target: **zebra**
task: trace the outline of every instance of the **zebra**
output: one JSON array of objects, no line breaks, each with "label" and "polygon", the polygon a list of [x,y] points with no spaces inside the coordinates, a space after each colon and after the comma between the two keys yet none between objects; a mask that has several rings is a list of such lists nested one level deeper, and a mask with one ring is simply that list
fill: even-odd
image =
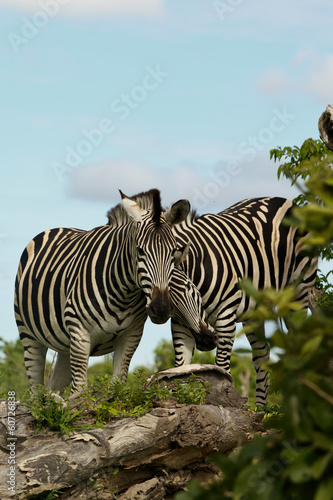
[{"label": "zebra", "polygon": [[[191,243],[186,258],[179,266],[189,277],[201,294],[208,321],[215,329],[217,337],[215,363],[230,372],[230,356],[235,336],[236,322],[242,321],[242,314],[255,308],[256,303],[239,288],[239,279],[250,278],[257,289],[273,288],[279,291],[294,282],[296,286],[297,298],[306,310],[309,305],[309,299],[315,282],[318,260],[316,256],[307,256],[303,252],[306,235],[302,235],[295,227],[289,227],[283,223],[284,218],[290,215],[293,205],[292,201],[278,197],[265,197],[244,200],[217,214],[206,214],[198,217],[193,210],[183,222],[172,229],[178,244],[183,246],[189,239]],[[269,359],[269,350],[264,338],[264,324],[259,335],[254,333],[246,333],[251,346],[253,363],[256,373],[256,406],[263,406],[267,404],[268,372],[261,367],[263,363]],[[175,365],[180,366],[191,362],[196,341],[185,326],[171,321],[172,334],[175,351]],[[208,350],[215,348],[211,339],[208,343]]]},{"label": "zebra", "polygon": [[[113,365],[113,377],[126,379],[130,361],[140,341],[148,314],[155,324],[165,323],[173,314],[177,322],[183,321],[192,332],[208,336],[214,334],[213,328],[206,324],[200,295],[187,276],[176,267],[189,247],[178,248],[171,229],[173,225],[182,223],[190,209],[188,200],[179,200],[166,213],[162,213],[159,190],[151,190],[145,194],[151,201],[151,209],[145,209],[120,191],[122,202],[121,206],[127,217],[127,222],[111,227],[107,225],[97,227],[89,231],[71,228],[59,228],[44,231],[31,240],[23,252],[16,277],[14,306],[16,322],[24,349],[24,360],[32,392],[39,385],[44,383],[44,372],[46,352],[50,348],[58,353],[55,367],[47,384],[51,390],[64,388],[71,383],[71,393],[79,392],[87,383],[87,367],[89,357],[114,352]],[[118,205],[113,212],[115,218],[119,210]],[[171,299],[178,302],[175,307]]]}]

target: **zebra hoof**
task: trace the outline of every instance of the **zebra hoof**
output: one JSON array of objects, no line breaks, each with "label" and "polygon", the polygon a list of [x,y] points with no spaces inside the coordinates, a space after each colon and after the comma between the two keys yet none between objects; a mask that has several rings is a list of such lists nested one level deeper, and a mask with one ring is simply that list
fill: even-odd
[{"label": "zebra hoof", "polygon": [[[48,394],[47,398],[50,400],[51,399],[58,404],[59,404],[65,409],[67,408],[68,404],[58,393],[50,391]],[[47,404],[47,400],[46,398],[46,408],[49,407],[49,404]]]}]

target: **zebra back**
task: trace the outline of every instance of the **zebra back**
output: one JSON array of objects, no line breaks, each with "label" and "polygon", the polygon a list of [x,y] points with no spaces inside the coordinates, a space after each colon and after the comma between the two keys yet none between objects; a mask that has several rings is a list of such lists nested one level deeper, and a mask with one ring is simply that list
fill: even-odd
[{"label": "zebra back", "polygon": [[190,216],[179,226],[173,229],[177,240],[182,244],[189,240],[191,241],[188,258],[182,267],[198,288],[203,298],[206,310],[213,312],[215,307],[220,308],[222,303],[227,307],[231,307],[241,300],[244,302],[237,312],[238,317],[253,304],[249,298],[242,296],[238,286],[239,279],[250,278],[257,289],[271,288],[280,290],[298,278],[305,269],[310,268],[305,280],[309,282],[314,281],[316,270],[316,258],[312,259],[302,253],[307,238],[295,228],[283,223],[284,219],[290,215],[293,204],[289,199],[270,197],[244,200],[217,214],[206,214],[199,217]]},{"label": "zebra back", "polygon": [[[293,203],[285,198],[266,197],[244,200],[217,214],[206,214],[198,217],[193,213],[179,226],[173,229],[178,245],[185,244],[189,239],[191,243],[186,261],[182,263],[182,268],[196,286],[201,294],[209,323],[216,329],[218,338],[216,364],[226,369],[230,370],[230,355],[236,328],[236,321],[242,321],[243,313],[254,309],[256,305],[255,300],[244,293],[239,286],[239,281],[244,278],[249,278],[258,290],[269,288],[281,290],[291,283],[295,283],[298,300],[302,302],[304,308],[308,308],[310,295],[313,289],[317,268],[317,257],[307,255],[304,251],[307,235],[284,222],[290,216]],[[262,363],[268,359],[268,347],[261,332],[260,341],[255,333],[247,335],[253,349],[253,359],[257,374],[257,404],[264,404],[267,400],[267,372],[261,369]],[[173,329],[173,335],[177,365],[190,362],[193,350],[193,343],[184,328]]]}]

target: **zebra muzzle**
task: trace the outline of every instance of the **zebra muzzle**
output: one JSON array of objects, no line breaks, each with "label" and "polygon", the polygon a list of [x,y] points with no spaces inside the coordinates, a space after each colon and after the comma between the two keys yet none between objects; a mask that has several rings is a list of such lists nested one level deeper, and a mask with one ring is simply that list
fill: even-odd
[{"label": "zebra muzzle", "polygon": [[200,320],[199,322],[200,328],[200,332],[198,333],[193,330],[191,330],[193,336],[196,342],[196,346],[198,350],[205,351],[209,351],[215,349],[217,344],[217,334],[214,330],[207,327],[204,322]]},{"label": "zebra muzzle", "polygon": [[161,289],[155,286],[152,291],[151,300],[147,308],[148,314],[152,322],[156,324],[162,324],[166,322],[170,318],[173,313],[173,305],[170,298],[169,292],[167,288]]}]

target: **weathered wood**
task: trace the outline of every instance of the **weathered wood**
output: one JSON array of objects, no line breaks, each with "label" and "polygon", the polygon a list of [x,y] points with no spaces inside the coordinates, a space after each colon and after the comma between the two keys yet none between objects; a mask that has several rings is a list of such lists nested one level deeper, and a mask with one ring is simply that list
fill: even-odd
[{"label": "weathered wood", "polygon": [[[100,428],[72,431],[70,437],[44,428],[36,436],[31,415],[24,407],[17,407],[15,422],[15,493],[8,492],[9,450],[7,405],[3,402],[0,406],[0,424],[1,428],[0,445],[0,499],[9,499],[39,498],[42,494],[56,490],[62,490],[61,499],[117,499],[121,500],[138,499],[162,499],[184,488],[193,476],[205,481],[218,477],[218,471],[210,462],[206,462],[206,457],[217,452],[227,452],[250,439],[253,431],[257,426],[258,417],[244,406],[242,398],[226,397],[234,392],[230,376],[215,367],[191,365],[200,377],[209,376],[214,386],[221,386],[221,378],[224,384],[224,404],[180,405],[170,398],[165,407],[157,407],[143,417],[116,419]],[[175,369],[167,371],[167,377],[175,376]],[[192,372],[187,368],[181,367],[182,374]]]},{"label": "weathered wood", "polygon": [[326,109],[322,114],[319,119],[318,124],[319,133],[321,138],[327,147],[329,149],[333,151],[333,105],[329,104]]}]

